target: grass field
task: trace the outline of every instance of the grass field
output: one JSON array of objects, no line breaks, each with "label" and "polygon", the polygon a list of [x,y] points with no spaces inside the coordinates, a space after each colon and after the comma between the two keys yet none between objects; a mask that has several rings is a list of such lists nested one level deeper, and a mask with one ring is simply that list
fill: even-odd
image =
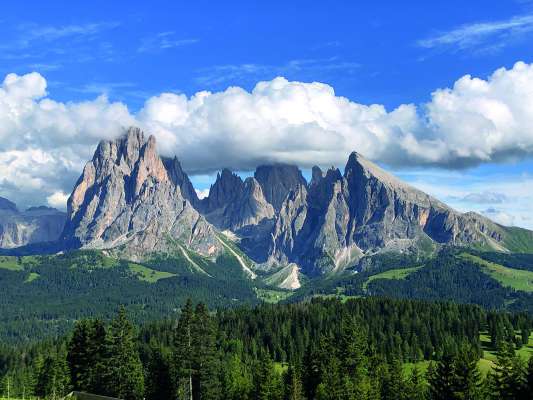
[{"label": "grass field", "polygon": [[151,283],[155,283],[159,280],[176,276],[176,274],[171,273],[162,271],[158,271],[138,264],[133,263],[129,263],[128,266],[129,268],[138,279],[144,281]]},{"label": "grass field", "polygon": [[[478,362],[478,367],[481,373],[485,375],[491,371],[494,368],[497,358],[495,350],[491,348],[491,344],[490,337],[485,332],[480,334],[480,339],[483,351],[483,357]],[[529,339],[528,344],[516,351],[516,354],[520,356],[526,363],[532,355],[533,357],[533,333]],[[430,362],[428,360],[415,363],[404,363],[404,373],[409,374],[417,366],[421,372],[425,374],[429,366]]]},{"label": "grass field", "polygon": [[510,287],[516,290],[528,292],[533,292],[533,272],[529,271],[509,268],[501,265],[484,260],[477,256],[466,253],[462,253],[461,257],[466,260],[473,262],[482,267],[483,271],[506,287]]},{"label": "grass field", "polygon": [[415,267],[389,270],[369,277],[367,281],[363,285],[363,289],[366,290],[368,285],[373,281],[379,279],[399,280],[404,279],[410,274],[416,271],[421,268],[420,265],[419,267]]},{"label": "grass field", "polygon": [[0,267],[1,269],[5,269],[13,271],[21,271],[24,269],[22,265],[18,262],[18,258],[17,257],[9,256],[0,256]]},{"label": "grass field", "polygon": [[[490,337],[485,333],[480,334],[480,339],[484,352],[484,356],[483,358],[487,360],[492,362],[496,361],[496,352],[490,346]],[[528,344],[516,351],[517,355],[518,355],[525,361],[529,360],[529,359],[533,354],[533,333],[529,338]]]},{"label": "grass field", "polygon": [[30,283],[39,278],[40,276],[39,274],[34,272],[30,272],[28,276],[25,281],[25,283]]},{"label": "grass field", "polygon": [[254,288],[255,291],[259,299],[265,302],[274,304],[286,299],[290,297],[293,293],[289,291],[281,290],[268,289],[258,288]]}]

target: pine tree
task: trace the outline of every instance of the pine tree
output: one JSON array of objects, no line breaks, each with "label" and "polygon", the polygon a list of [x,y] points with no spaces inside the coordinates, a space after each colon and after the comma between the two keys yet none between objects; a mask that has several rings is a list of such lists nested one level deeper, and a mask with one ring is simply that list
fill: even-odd
[{"label": "pine tree", "polygon": [[427,397],[427,385],[421,372],[419,368],[415,366],[411,372],[406,384],[406,392],[405,398],[409,400],[425,400]]},{"label": "pine tree", "polygon": [[298,368],[291,364],[288,369],[284,376],[285,390],[284,400],[304,400],[303,387],[302,382],[300,377],[299,368]]},{"label": "pine tree", "polygon": [[192,329],[194,315],[192,302],[189,298],[181,311],[180,317],[174,337],[174,355],[173,360],[174,384],[176,395],[179,400],[193,400],[193,389],[192,385],[193,369]]},{"label": "pine tree", "polygon": [[456,378],[455,389],[456,398],[468,400],[475,400],[480,398],[481,392],[481,384],[482,382],[481,375],[477,366],[478,357],[474,349],[470,345],[464,344],[460,347],[459,353],[454,358],[454,365]]},{"label": "pine tree", "polygon": [[50,355],[46,357],[38,373],[37,378],[35,393],[37,396],[50,398],[55,400],[64,397],[68,392],[70,388],[70,378],[67,364],[64,353],[59,353],[54,355]]},{"label": "pine tree", "polygon": [[530,356],[528,363],[527,370],[527,390],[529,394],[529,399],[527,400],[533,400],[533,356]]},{"label": "pine tree", "polygon": [[432,400],[451,400],[455,399],[455,390],[456,378],[454,365],[454,361],[452,355],[448,354],[443,356],[443,358],[435,364],[430,364],[430,368],[428,369],[427,378],[429,386],[429,398]]},{"label": "pine tree", "polygon": [[520,399],[525,389],[526,381],[526,376],[525,369],[521,360],[515,353],[514,344],[507,341],[502,342],[497,354],[497,361],[491,377],[492,387],[492,394],[495,399]]},{"label": "pine tree", "polygon": [[146,391],[146,398],[150,400],[169,399],[174,399],[174,393],[172,381],[172,377],[170,373],[170,357],[164,349],[160,347],[160,348],[151,347],[149,358],[147,362]]},{"label": "pine tree", "polygon": [[104,324],[98,320],[82,320],[76,324],[71,338],[68,344],[68,349],[67,360],[71,376],[71,380],[74,390],[98,394],[104,393],[101,374],[104,367],[105,349],[106,332]]},{"label": "pine tree", "polygon": [[200,400],[213,400],[218,399],[220,394],[219,367],[219,362],[216,347],[216,330],[212,319],[209,315],[207,307],[203,303],[199,303],[196,308],[193,320],[192,330],[193,334],[192,338],[193,360],[193,398]]},{"label": "pine tree", "polygon": [[140,360],[135,338],[135,332],[133,326],[126,316],[125,308],[121,307],[117,316],[110,324],[107,331],[106,342],[106,360],[104,380],[105,390],[107,395],[127,400],[137,400],[143,398],[144,390],[144,380],[143,367]]}]

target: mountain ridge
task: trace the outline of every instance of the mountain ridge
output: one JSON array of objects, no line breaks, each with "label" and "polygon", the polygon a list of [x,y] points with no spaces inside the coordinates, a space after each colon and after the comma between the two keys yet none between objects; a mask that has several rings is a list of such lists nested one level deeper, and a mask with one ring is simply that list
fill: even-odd
[{"label": "mountain ridge", "polygon": [[[155,136],[146,136],[139,128],[132,127],[121,137],[99,143],[91,160],[87,163],[68,200],[67,217],[61,240],[67,249],[101,249],[114,256],[135,261],[151,258],[154,254],[189,251],[212,260],[229,251],[220,240],[221,232],[229,232],[235,244],[253,262],[252,273],[272,274],[284,270],[290,272],[290,282],[297,282],[301,274],[312,277],[338,273],[355,266],[363,257],[388,251],[417,254],[433,253],[442,246],[469,246],[507,252],[523,249],[533,252],[533,232],[501,226],[476,213],[460,213],[442,202],[402,181],[356,152],[350,154],[343,171],[333,167],[325,171],[317,166],[313,167],[311,180],[307,182],[299,168],[288,164],[259,165],[251,178],[243,179],[227,168],[218,173],[207,198],[199,199],[193,185],[176,157],[164,158],[157,153]],[[0,205],[8,209],[14,206],[4,200]],[[286,282],[285,286],[298,286]]]},{"label": "mountain ridge", "polygon": [[0,248],[7,249],[15,248],[36,243],[52,241],[56,240],[60,237],[66,217],[65,213],[53,208],[43,206],[35,207],[31,207],[21,212],[15,203],[5,198],[0,197]]}]

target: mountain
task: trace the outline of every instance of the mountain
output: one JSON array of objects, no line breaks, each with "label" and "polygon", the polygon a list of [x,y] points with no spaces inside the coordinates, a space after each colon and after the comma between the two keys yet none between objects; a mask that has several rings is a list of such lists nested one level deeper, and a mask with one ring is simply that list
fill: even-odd
[{"label": "mountain", "polygon": [[5,249],[9,249],[40,242],[49,242],[57,240],[60,236],[65,222],[66,214],[53,208],[43,206],[37,207],[31,207],[24,211],[19,211],[16,204],[4,198],[0,197],[0,248]]},{"label": "mountain", "polygon": [[126,135],[115,140],[100,142],[91,161],[87,163],[68,201],[68,214],[63,236],[65,243],[71,248],[84,248],[111,249],[119,256],[134,260],[145,258],[154,253],[190,249],[205,256],[215,256],[222,250],[222,246],[216,236],[216,231],[198,212],[185,197],[193,195],[187,180],[181,172],[178,161],[164,163],[157,154],[155,138],[151,136],[146,140],[142,131],[136,128],[130,128]]},{"label": "mountain", "polygon": [[270,261],[281,264],[295,263],[310,275],[340,270],[355,263],[364,255],[373,254],[384,251],[413,252],[431,252],[439,245],[469,245],[502,251],[509,251],[507,240],[511,235],[508,229],[499,225],[480,215],[473,213],[459,213],[436,199],[404,183],[355,152],[350,155],[343,174],[337,169],[331,169],[324,173],[317,167],[313,168],[313,179],[307,188],[303,186],[286,197],[276,221],[268,256]]},{"label": "mountain", "polygon": [[202,205],[200,209],[209,221],[222,230],[228,229],[233,231],[237,231],[242,228],[248,226],[254,226],[259,224],[265,219],[270,219],[274,217],[274,210],[272,205],[266,201],[263,190],[255,178],[249,177],[243,182],[241,178],[227,169],[223,169],[217,176],[215,183],[211,186],[209,196],[203,199]]},{"label": "mountain", "polygon": [[215,259],[230,249],[249,276],[255,277],[257,272],[278,275],[272,279],[265,278],[265,282],[282,282],[288,277],[284,287],[299,286],[300,274],[315,276],[340,272],[357,265],[362,258],[385,252],[430,255],[443,246],[468,246],[505,252],[533,250],[533,235],[530,231],[501,226],[478,214],[457,212],[438,200],[406,184],[355,152],[350,155],[343,172],[335,168],[323,171],[318,167],[313,167],[311,180],[308,184],[296,166],[282,164],[258,166],[253,176],[243,181],[241,177],[227,169],[222,170],[211,187],[209,196],[200,200],[177,158],[163,159],[157,154],[154,136],[146,139],[139,129],[131,128],[125,136],[112,141],[104,141],[99,144],[93,158],[85,167],[68,201],[68,215],[62,238],[69,247],[105,249],[111,254],[133,260],[143,260],[156,254],[190,251],[194,254]]},{"label": "mountain", "polygon": [[297,166],[284,164],[276,164],[274,165],[267,165],[259,166],[254,173],[254,177],[262,188],[266,200],[273,206],[275,210],[279,212],[282,204],[289,192],[295,190],[300,186],[305,186],[308,184]]},{"label": "mountain", "polygon": [[[322,296],[360,297],[374,295],[430,300],[442,300],[478,304],[486,308],[533,312],[533,232],[521,228],[501,226],[478,214],[458,212],[436,199],[406,184],[355,152],[350,155],[344,169],[313,167],[311,180],[307,183],[297,167],[285,165],[259,166],[252,177],[244,179],[227,169],[220,172],[207,198],[199,200],[192,184],[176,158],[162,158],[157,154],[155,138],[131,127],[122,137],[100,142],[77,182],[68,201],[67,216],[42,206],[21,212],[8,200],[0,198],[0,225],[5,239],[5,222],[16,217],[44,221],[54,215],[57,220],[56,237],[67,219],[57,243],[38,244],[0,251],[0,280],[2,287],[0,335],[33,331],[55,335],[77,318],[109,312],[124,303],[140,321],[171,315],[190,297],[206,302],[214,307],[233,306],[261,302],[295,301]],[[31,240],[48,240],[54,236],[44,234]],[[26,238],[14,244],[11,238],[6,247],[30,241]],[[21,320],[28,323],[28,329],[19,329]]]},{"label": "mountain", "polygon": [[169,179],[173,182],[175,186],[179,187],[183,198],[187,200],[193,207],[197,208],[200,201],[194,188],[187,174],[183,170],[180,163],[176,157],[172,158],[162,158],[162,161],[167,171]]}]

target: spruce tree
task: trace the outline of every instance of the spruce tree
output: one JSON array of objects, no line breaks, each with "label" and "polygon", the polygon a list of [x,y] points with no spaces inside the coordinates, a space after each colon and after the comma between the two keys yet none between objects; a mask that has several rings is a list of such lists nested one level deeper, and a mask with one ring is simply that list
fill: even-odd
[{"label": "spruce tree", "polygon": [[427,385],[421,372],[419,368],[415,366],[411,372],[406,384],[405,398],[409,400],[425,400],[427,397]]},{"label": "spruce tree", "polygon": [[221,391],[227,400],[245,400],[251,397],[250,396],[253,388],[253,379],[242,359],[242,356],[238,354],[232,354],[225,360],[224,367],[222,370],[222,387]]},{"label": "spruce tree", "polygon": [[352,383],[345,382],[346,391],[353,391],[355,397],[360,398],[365,398],[370,390],[370,383],[368,377],[368,358],[367,354],[368,348],[367,338],[361,327],[357,325],[353,319],[343,321],[341,328],[341,333],[338,341],[339,343],[340,373],[349,377]]},{"label": "spruce tree", "polygon": [[403,371],[401,362],[397,359],[394,359],[388,366],[388,370],[384,377],[382,385],[382,400],[396,400],[400,399],[404,395],[406,391],[406,387],[403,375]]},{"label": "spruce tree", "polygon": [[300,376],[299,368],[294,366],[295,365],[290,364],[284,377],[285,388],[284,393],[285,393],[284,398],[286,400],[304,400],[303,386]]},{"label": "spruce tree", "polygon": [[200,400],[214,400],[219,398],[220,394],[219,367],[219,363],[216,345],[216,330],[213,320],[209,315],[207,307],[203,303],[199,303],[196,308],[193,320],[192,330],[193,370],[193,398]]},{"label": "spruce tree", "polygon": [[451,400],[455,399],[455,391],[456,379],[453,356],[449,354],[445,354],[436,364],[432,363],[428,369],[427,378],[429,386],[429,398],[432,400]]},{"label": "spruce tree", "polygon": [[529,394],[529,399],[527,400],[533,400],[533,354],[529,359],[527,369],[527,390]]},{"label": "spruce tree", "polygon": [[481,388],[482,380],[481,375],[477,366],[478,357],[476,351],[469,344],[463,344],[460,348],[459,353],[454,357],[455,361],[454,365],[456,378],[455,388],[454,388],[456,398],[467,400],[475,400],[480,398],[481,394]]},{"label": "spruce tree", "polygon": [[503,341],[501,344],[497,354],[497,360],[491,377],[493,398],[498,399],[515,399],[520,400],[526,389],[526,374],[524,365],[520,358],[515,353],[513,342]]},{"label": "spruce tree", "polygon": [[149,356],[147,362],[147,373],[145,382],[146,388],[146,398],[150,400],[169,399],[174,399],[174,394],[172,378],[170,371],[170,356],[164,348],[151,346],[149,353]]},{"label": "spruce tree", "polygon": [[108,396],[117,397],[126,400],[135,400],[142,399],[144,394],[144,378],[143,367],[140,360],[136,342],[134,327],[127,318],[125,308],[121,307],[116,318],[112,320],[107,331],[106,340],[106,358],[104,382],[105,387],[105,391]]},{"label": "spruce tree", "polygon": [[37,380],[35,390],[35,394],[40,397],[45,397],[55,400],[63,397],[70,391],[70,378],[67,363],[65,357],[67,356],[61,352],[54,355],[50,355],[46,357],[37,376]]},{"label": "spruce tree", "polygon": [[257,366],[254,381],[254,400],[275,400],[277,391],[275,373],[273,363],[268,353],[265,349],[262,353]]},{"label": "spruce tree", "polygon": [[72,385],[74,390],[97,394],[101,394],[105,391],[102,385],[102,372],[104,367],[106,331],[103,323],[98,320],[81,320],[75,325],[73,333],[68,345],[68,349],[67,360],[71,376]]},{"label": "spruce tree", "polygon": [[346,382],[341,371],[341,363],[335,356],[331,356],[328,361],[327,367],[323,371],[321,382],[318,386],[316,396],[317,400],[333,400],[342,399],[359,398],[363,399],[364,397],[357,395],[354,387],[353,382]]},{"label": "spruce tree", "polygon": [[174,386],[176,395],[179,400],[193,400],[193,386],[192,382],[193,376],[193,362],[192,335],[192,327],[194,315],[192,303],[191,299],[188,299],[181,312],[174,338],[174,353],[173,362]]}]

